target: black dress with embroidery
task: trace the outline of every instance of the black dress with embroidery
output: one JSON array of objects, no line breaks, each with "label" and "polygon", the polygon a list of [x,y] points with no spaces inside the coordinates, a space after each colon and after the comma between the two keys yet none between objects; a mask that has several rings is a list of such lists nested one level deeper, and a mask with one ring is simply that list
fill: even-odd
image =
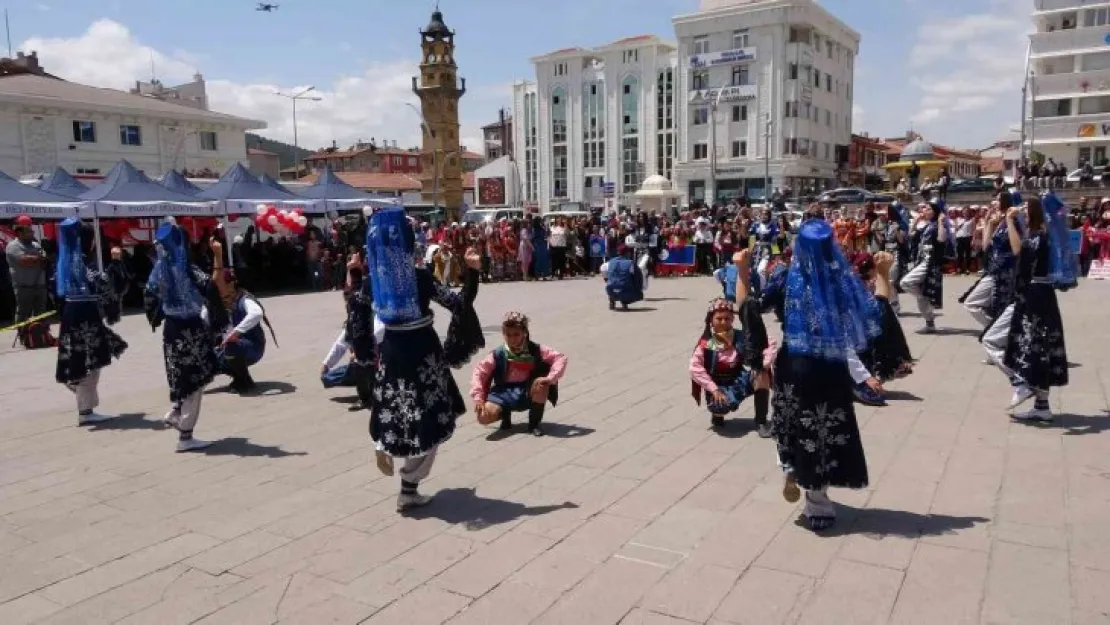
[{"label": "black dress with embroidery", "polygon": [[854,409],[853,382],[846,362],[791,354],[789,347],[784,345],[780,350],[776,360],[774,380],[772,431],[776,439],[780,463],[792,473],[800,486],[808,490],[816,490],[831,486],[864,489],[868,484],[868,471]]},{"label": "black dress with embroidery", "polygon": [[860,360],[875,377],[884,381],[898,377],[898,373],[908,365],[912,365],[913,359],[903,330],[897,316],[886,297],[875,296],[875,302],[881,317],[881,334],[870,341],[867,348],[858,354]]},{"label": "black dress with embroidery", "polygon": [[[467,412],[467,405],[449,369],[461,367],[486,344],[473,304],[478,290],[479,276],[476,270],[466,269],[462,292],[455,293],[437,281],[426,268],[417,268],[416,273],[420,306],[425,318],[421,321],[398,328],[387,327],[379,345],[371,409],[370,434],[379,449],[394,457],[412,457],[422,455],[449,439],[454,434],[456,418]],[[432,322],[431,300],[450,311],[451,318],[446,339],[442,345]]]},{"label": "black dress with embroidery", "polygon": [[1037,232],[1024,239],[1019,257],[1013,316],[1003,362],[1029,386],[1036,389],[1046,390],[1050,387],[1068,385],[1069,376],[1063,323],[1054,287],[1045,278],[1049,271],[1050,245],[1048,234]]},{"label": "black dress with embroidery", "polygon": [[926,262],[926,276],[922,287],[922,294],[937,311],[943,308],[943,267],[945,243],[938,240],[940,223],[931,221],[925,228],[921,229],[918,241],[914,268]]},{"label": "black dress with embroidery", "polygon": [[65,384],[75,384],[91,373],[111,364],[113,358],[119,358],[128,347],[127,343],[107,325],[119,321],[119,296],[115,291],[110,280],[103,274],[90,269],[85,272],[90,294],[67,299],[62,304],[56,368],[56,381]]},{"label": "black dress with embroidery", "polygon": [[[144,294],[144,309],[153,331],[163,325],[163,355],[171,403],[180,402],[190,395],[203,389],[213,381],[219,369],[219,362],[215,348],[219,336],[200,316],[185,318],[164,315],[161,302],[157,294],[147,289]],[[208,275],[195,266],[190,271],[193,286],[203,295],[208,296],[214,288]]]}]

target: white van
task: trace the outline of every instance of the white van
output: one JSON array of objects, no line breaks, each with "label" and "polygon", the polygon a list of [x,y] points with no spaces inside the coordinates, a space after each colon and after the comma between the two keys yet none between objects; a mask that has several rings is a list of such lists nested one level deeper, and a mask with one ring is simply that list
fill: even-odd
[{"label": "white van", "polygon": [[462,223],[473,224],[479,224],[499,221],[503,218],[510,220],[523,218],[525,213],[523,209],[509,208],[501,209],[472,209],[466,212],[462,219]]}]

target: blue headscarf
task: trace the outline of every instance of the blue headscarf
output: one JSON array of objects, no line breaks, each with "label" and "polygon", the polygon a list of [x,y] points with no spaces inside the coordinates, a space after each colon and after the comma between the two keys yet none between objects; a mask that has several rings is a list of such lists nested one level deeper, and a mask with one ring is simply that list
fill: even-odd
[{"label": "blue headscarf", "polygon": [[147,289],[157,295],[161,303],[164,314],[169,317],[188,318],[200,316],[205,300],[193,282],[190,273],[190,267],[185,246],[184,234],[176,224],[168,221],[160,226],[155,234],[158,257],[147,284]]},{"label": "blue headscarf", "polygon": [[375,314],[383,323],[394,325],[414,322],[422,318],[415,269],[415,237],[403,208],[387,208],[374,212],[367,229],[366,241],[368,270],[367,278],[371,283]]},{"label": "blue headscarf", "polygon": [[56,294],[62,298],[72,298],[91,294],[87,276],[87,272],[81,238],[81,220],[75,217],[70,217],[61,223],[59,228],[58,247],[58,257],[56,269]]},{"label": "blue headscarf", "polygon": [[934,212],[934,218],[938,226],[938,231],[941,224],[944,225],[947,236],[946,246],[949,254],[955,253],[955,241],[956,241],[951,222],[950,220],[942,220],[942,217],[947,217],[947,208],[946,201],[941,199],[934,199],[929,202]]},{"label": "blue headscarf", "polygon": [[793,260],[786,284],[784,323],[784,342],[791,354],[801,354],[830,360],[845,361],[849,354],[863,351],[871,339],[879,335],[881,328],[872,296],[834,242],[832,228],[824,221],[809,221],[801,226],[795,243]]},{"label": "blue headscarf", "polygon": [[890,206],[893,210],[893,212],[900,227],[904,233],[909,233],[909,211],[900,201],[896,200]]},{"label": "blue headscarf", "polygon": [[1057,289],[1066,290],[1078,286],[1077,278],[1080,274],[1077,252],[1071,245],[1070,231],[1067,222],[1067,214],[1066,205],[1050,190],[1041,197],[1049,243],[1049,264],[1048,277]]}]

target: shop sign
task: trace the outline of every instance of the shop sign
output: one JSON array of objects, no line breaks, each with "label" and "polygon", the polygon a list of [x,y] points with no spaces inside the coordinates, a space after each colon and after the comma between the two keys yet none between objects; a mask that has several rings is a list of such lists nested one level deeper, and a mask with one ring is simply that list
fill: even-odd
[{"label": "shop sign", "polygon": [[756,58],[756,47],[746,47],[722,51],[695,55],[691,56],[689,60],[690,67],[696,69],[754,61]]},{"label": "shop sign", "polygon": [[1110,123],[1093,124],[1091,123],[1084,123],[1079,125],[1077,135],[1080,138],[1091,138],[1097,136],[1100,132],[1102,136],[1110,136]]},{"label": "shop sign", "polygon": [[724,87],[717,89],[704,89],[691,91],[689,98],[690,104],[711,103],[717,101],[718,93],[720,93],[720,101],[725,102],[741,101],[755,99],[758,93],[758,85],[738,85]]}]

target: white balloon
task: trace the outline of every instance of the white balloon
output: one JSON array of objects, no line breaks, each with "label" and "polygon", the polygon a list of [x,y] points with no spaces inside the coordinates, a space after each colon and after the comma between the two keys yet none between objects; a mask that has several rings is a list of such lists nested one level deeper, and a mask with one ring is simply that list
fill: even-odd
[{"label": "white balloon", "polygon": [[256,214],[260,216],[261,216],[265,215],[268,211],[268,207],[264,205],[259,205],[256,209]]},{"label": "white balloon", "polygon": [[308,221],[307,217],[301,215],[297,217],[297,222],[301,227],[307,226]]},{"label": "white balloon", "polygon": [[277,216],[275,215],[269,215],[268,219],[267,220],[270,225],[276,227],[280,225],[280,223]]}]

